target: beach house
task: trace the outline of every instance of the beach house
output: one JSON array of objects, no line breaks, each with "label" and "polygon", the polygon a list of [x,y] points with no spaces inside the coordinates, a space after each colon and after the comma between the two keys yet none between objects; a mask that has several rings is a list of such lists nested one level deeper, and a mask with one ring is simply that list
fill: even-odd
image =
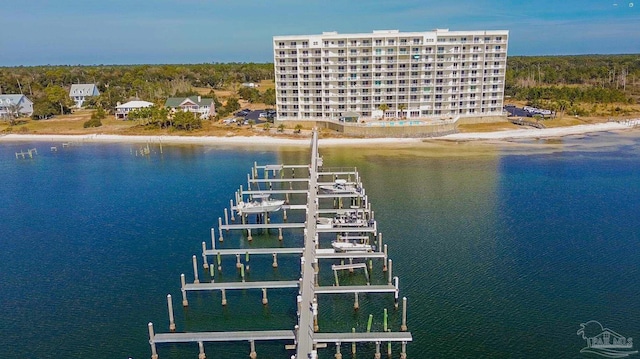
[{"label": "beach house", "polygon": [[154,106],[154,104],[146,101],[134,100],[135,101],[130,101],[126,103],[117,105],[116,108],[115,117],[118,119],[127,119],[130,111],[138,109],[143,108]]},{"label": "beach house", "polygon": [[81,108],[87,97],[97,96],[101,94],[95,84],[73,84],[70,90],[69,95],[75,103],[75,108]]},{"label": "beach house", "polygon": [[24,95],[20,94],[2,94],[0,97],[0,118],[7,118],[13,116],[17,117],[30,116],[33,114],[33,102]]},{"label": "beach house", "polygon": [[168,98],[164,105],[174,111],[181,110],[187,112],[197,113],[201,119],[207,119],[215,115],[215,104],[212,98],[203,98],[200,96],[192,96],[188,97],[176,97]]}]

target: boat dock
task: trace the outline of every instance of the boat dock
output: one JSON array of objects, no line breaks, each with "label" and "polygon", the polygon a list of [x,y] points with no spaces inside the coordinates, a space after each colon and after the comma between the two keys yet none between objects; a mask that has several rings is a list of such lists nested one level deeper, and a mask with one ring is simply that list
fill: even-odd
[{"label": "boat dock", "polygon": [[[196,343],[199,349],[198,359],[206,359],[205,346],[214,347],[216,342],[243,342],[249,344],[248,356],[252,359],[258,358],[257,342],[278,341],[289,351],[287,358],[302,359],[316,359],[320,350],[333,350],[335,359],[342,359],[342,350],[349,350],[355,358],[357,349],[372,352],[376,359],[381,358],[381,347],[384,343],[389,357],[396,349],[401,359],[407,359],[406,345],[413,340],[407,325],[407,297],[400,297],[399,277],[393,275],[393,261],[389,258],[387,244],[383,243],[370,203],[355,168],[332,169],[324,167],[318,149],[318,132],[313,131],[310,165],[258,165],[255,161],[247,178],[247,190],[240,187],[224,212],[224,216],[218,217],[217,228],[211,228],[210,249],[203,240],[201,255],[192,255],[193,281],[187,282],[186,274],[180,274],[182,307],[189,307],[188,292],[211,293],[220,299],[222,307],[228,305],[226,292],[237,290],[255,290],[262,292],[262,305],[269,304],[268,290],[290,290],[295,297],[297,321],[295,327],[270,330],[181,332],[176,327],[172,295],[167,295],[169,333],[156,333],[152,323],[148,323],[149,341],[152,359],[159,358],[158,345],[176,343]],[[393,324],[388,321],[388,309],[384,307],[383,330],[372,331],[372,313],[365,329],[350,326],[339,331],[324,332],[320,330],[319,311],[325,297],[332,295],[352,295],[354,312],[360,310],[360,296],[391,295],[393,299],[392,311],[401,311],[401,322]],[[261,272],[259,277],[267,280],[251,281],[248,274],[252,256],[272,257],[272,268],[279,267],[278,256],[283,263],[300,269],[297,274],[278,275],[274,281]],[[266,247],[260,239],[269,238],[266,234],[254,241],[251,232],[277,230],[280,246]],[[228,266],[229,257],[235,257],[235,275],[220,277],[223,265]],[[304,220],[299,214],[293,217],[296,221],[288,222],[287,210],[304,211]],[[236,240],[241,240],[240,248],[229,247]],[[265,264],[264,259],[258,262],[258,266]],[[272,244],[277,241],[271,236]],[[301,236],[302,246],[298,242]]]}]

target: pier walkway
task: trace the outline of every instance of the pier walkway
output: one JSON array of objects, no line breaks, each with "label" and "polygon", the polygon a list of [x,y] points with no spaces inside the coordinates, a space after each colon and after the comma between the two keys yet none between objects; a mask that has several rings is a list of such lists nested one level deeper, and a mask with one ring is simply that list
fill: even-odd
[{"label": "pier walkway", "polygon": [[[253,331],[217,331],[181,333],[176,331],[172,295],[166,295],[169,314],[169,333],[155,333],[152,322],[148,324],[151,359],[158,359],[157,344],[170,343],[198,343],[200,359],[205,359],[204,343],[217,342],[248,342],[250,346],[249,357],[253,359],[257,357],[255,342],[266,341],[284,341],[286,349],[296,351],[290,358],[301,359],[318,359],[318,350],[334,345],[337,359],[342,358],[341,349],[342,344],[350,343],[352,356],[356,354],[356,343],[367,343],[372,350],[375,345],[375,358],[380,358],[380,343],[388,343],[388,356],[392,355],[391,342],[401,343],[400,359],[407,359],[406,344],[414,339],[407,329],[407,298],[402,298],[402,323],[396,331],[388,327],[387,308],[384,308],[384,331],[371,332],[371,313],[367,332],[355,332],[354,328],[349,332],[320,332],[318,322],[320,297],[349,294],[354,298],[353,309],[359,310],[359,295],[393,294],[395,310],[399,309],[399,279],[392,274],[392,260],[388,258],[387,245],[382,243],[382,234],[378,233],[371,206],[356,170],[322,168],[323,161],[318,152],[318,134],[315,130],[312,136],[310,165],[257,165],[255,161],[247,180],[247,190],[240,189],[235,194],[236,203],[244,201],[245,195],[250,198],[286,195],[285,204],[271,212],[283,210],[282,217],[256,212],[256,223],[249,223],[250,216],[238,213],[239,223],[235,223],[237,210],[231,199],[229,208],[224,208],[224,225],[222,217],[218,218],[219,241],[223,242],[223,231],[246,231],[248,241],[252,241],[251,230],[278,229],[278,240],[283,241],[283,228],[303,236],[303,247],[280,247],[216,248],[215,228],[211,228],[211,249],[206,249],[206,243],[202,242],[202,263],[205,270],[209,270],[208,282],[199,280],[197,256],[192,256],[194,275],[193,283],[186,283],[185,275],[181,274],[182,307],[189,307],[187,292],[219,291],[222,296],[222,307],[227,305],[226,292],[236,290],[262,290],[262,305],[268,304],[267,291],[271,289],[297,290],[297,324],[293,329]],[[273,268],[278,267],[277,255],[290,255],[298,258],[284,257],[285,261],[295,260],[300,267],[300,277],[279,280],[247,281],[245,275],[251,255],[273,256]],[[236,256],[236,266],[241,275],[234,281],[215,281],[214,274],[222,268],[222,256]],[[364,270],[367,285],[340,285],[339,279],[344,271],[351,271]],[[319,187],[346,182],[358,189],[347,193],[320,193]],[[382,264],[385,284],[372,284],[373,266],[374,261]],[[287,222],[287,210],[305,210],[305,219],[303,223]],[[318,285],[321,277],[323,282],[328,278],[318,276],[321,269],[333,270],[334,281],[328,285]],[[290,194],[306,195],[305,203],[301,205],[299,195],[289,204]],[[244,238],[242,234],[229,233],[230,239]],[[217,257],[217,270],[214,262],[209,262],[208,257]],[[269,189],[259,190],[260,184],[268,184]],[[326,248],[329,237],[332,241],[332,248]],[[271,219],[285,221],[275,224]],[[263,171],[264,179],[260,178],[259,171]],[[229,223],[229,209],[233,223]],[[233,275],[224,280],[234,280]],[[245,264],[240,258],[245,255]],[[286,171],[292,177],[285,177]],[[382,283],[378,278],[374,283]]]}]

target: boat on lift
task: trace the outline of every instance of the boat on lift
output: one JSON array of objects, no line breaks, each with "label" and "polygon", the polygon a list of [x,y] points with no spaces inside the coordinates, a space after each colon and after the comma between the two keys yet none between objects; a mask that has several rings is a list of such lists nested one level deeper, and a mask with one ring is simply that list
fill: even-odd
[{"label": "boat on lift", "polygon": [[327,194],[348,194],[359,193],[360,190],[355,184],[344,179],[336,179],[334,183],[327,185],[322,185],[318,186],[320,191],[321,192]]},{"label": "boat on lift", "polygon": [[240,202],[236,205],[236,209],[239,214],[246,214],[261,213],[272,212],[279,211],[286,201],[280,200],[270,199],[268,194],[258,194],[253,196],[253,201],[245,202],[244,201]]},{"label": "boat on lift", "polygon": [[356,241],[333,241],[331,244],[333,248],[336,252],[370,252],[374,250],[374,247],[371,245],[363,243],[360,243]]}]

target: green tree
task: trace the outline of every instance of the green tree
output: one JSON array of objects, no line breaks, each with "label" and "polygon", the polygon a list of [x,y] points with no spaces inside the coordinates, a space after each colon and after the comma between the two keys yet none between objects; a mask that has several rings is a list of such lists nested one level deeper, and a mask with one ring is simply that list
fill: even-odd
[{"label": "green tree", "polygon": [[73,104],[73,102],[65,89],[59,86],[48,86],[45,91],[46,100],[55,105],[59,106],[59,110],[58,114],[70,113],[70,108]]},{"label": "green tree", "polygon": [[405,110],[407,109],[407,105],[405,104],[400,104],[399,103],[398,108],[400,112],[400,117],[404,119],[406,116]]},{"label": "green tree", "polygon": [[378,107],[383,113],[381,118],[382,120],[385,116],[385,112],[389,109],[389,105],[385,104],[380,104]]},{"label": "green tree", "polygon": [[269,130],[271,126],[269,122],[265,122],[263,126],[263,130],[265,131],[269,131]]},{"label": "green tree", "polygon": [[262,94],[262,102],[267,105],[272,106],[276,105],[276,96],[275,89],[269,88]]},{"label": "green tree", "polygon": [[278,127],[278,132],[284,132],[285,126],[284,124],[280,124]]},{"label": "green tree", "polygon": [[97,107],[96,111],[93,112],[91,116],[91,119],[96,119],[100,120],[106,118],[106,114],[105,110],[101,107]]},{"label": "green tree", "polygon": [[196,113],[191,112],[187,111],[178,111],[173,114],[173,119],[172,124],[174,128],[179,129],[186,130],[190,131],[194,129],[198,129],[202,127],[202,120],[198,117]]},{"label": "green tree", "polygon": [[294,133],[300,133],[302,128],[302,125],[300,124],[296,124],[294,128]]},{"label": "green tree", "polygon": [[227,102],[225,106],[227,113],[231,113],[241,108],[237,98],[233,97],[230,97],[227,101]]}]

